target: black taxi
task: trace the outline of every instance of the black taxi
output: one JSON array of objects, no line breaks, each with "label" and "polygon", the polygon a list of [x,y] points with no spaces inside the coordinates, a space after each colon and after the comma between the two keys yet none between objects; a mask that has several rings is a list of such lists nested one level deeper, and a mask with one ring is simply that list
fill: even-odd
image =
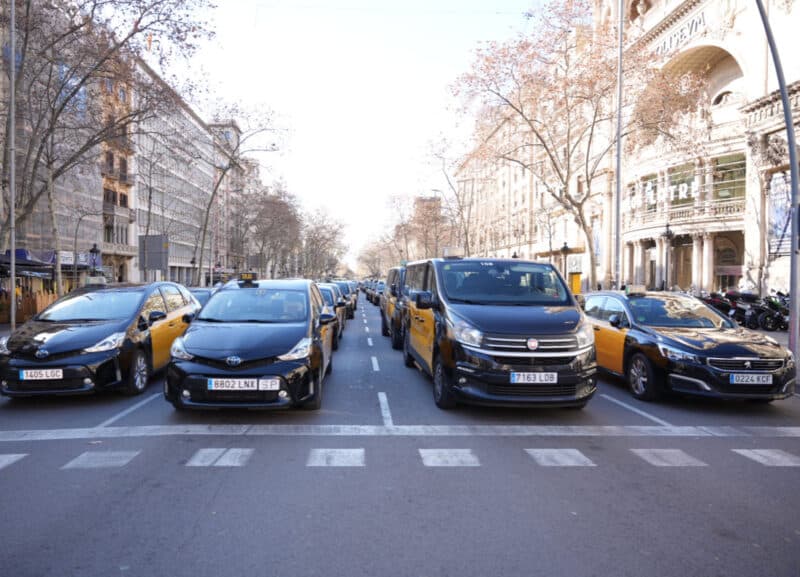
[{"label": "black taxi", "polygon": [[642,287],[631,286],[625,292],[611,291],[591,293],[585,296],[585,314],[594,327],[598,366],[607,371],[624,377],[633,396],[642,400],[655,400],[667,391],[710,397],[748,399],[767,402],[788,397],[794,393],[796,369],[793,354],[768,336],[741,327],[698,299],[684,294],[658,291],[648,292]]},{"label": "black taxi", "polygon": [[331,371],[332,341],[336,316],[324,311],[324,301],[316,284],[309,280],[255,280],[249,272],[236,282],[230,282],[213,295],[190,325],[184,336],[173,343],[164,389],[165,398],[177,409],[190,408],[225,408],[230,407],[281,408],[298,407],[315,410],[321,407],[324,376]]},{"label": "black taxi", "polygon": [[584,314],[553,265],[516,259],[472,258],[447,258],[419,261],[406,265],[404,292],[408,295],[403,336],[403,353],[406,366],[418,366],[432,377],[434,402],[440,409],[449,409],[459,401],[494,406],[548,406],[582,408],[596,391],[594,334],[591,326],[584,322]]}]

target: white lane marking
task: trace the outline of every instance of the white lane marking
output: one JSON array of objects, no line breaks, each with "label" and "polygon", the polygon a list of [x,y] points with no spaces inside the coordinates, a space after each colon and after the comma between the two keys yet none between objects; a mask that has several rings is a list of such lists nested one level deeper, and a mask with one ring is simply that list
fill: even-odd
[{"label": "white lane marking", "polygon": [[380,368],[378,362],[377,357],[373,356],[371,358],[372,367],[374,372],[379,372]]},{"label": "white lane marking", "polygon": [[378,395],[381,412],[383,420],[384,427],[394,427],[393,420],[390,409],[387,396],[384,392],[379,392]]},{"label": "white lane marking", "polygon": [[234,448],[230,448],[214,463],[214,467],[242,467],[247,464],[255,449]]},{"label": "white lane marking", "polygon": [[425,467],[480,467],[479,459],[473,454],[471,449],[418,449]]},{"label": "white lane marking", "polygon": [[782,450],[772,449],[756,449],[752,450],[744,449],[733,449],[733,451],[747,458],[766,466],[775,467],[795,467],[800,466],[800,458],[792,454]]},{"label": "white lane marking", "polygon": [[311,449],[307,462],[308,467],[365,467],[365,451],[362,447],[355,449]]},{"label": "white lane marking", "polygon": [[666,427],[672,427],[673,425],[665,421],[646,412],[624,402],[618,400],[606,394],[601,394],[600,396],[628,410]]},{"label": "white lane marking", "polygon": [[690,467],[707,466],[707,463],[695,458],[679,449],[629,449],[635,454],[652,465],[659,467]]},{"label": "white lane marking", "polygon": [[368,322],[366,318],[363,319],[364,324],[368,324],[366,323]]},{"label": "white lane marking", "polygon": [[98,428],[106,427],[112,424],[130,414],[156,398],[163,396],[161,393],[156,393],[117,414],[98,425]]},{"label": "white lane marking", "polygon": [[214,464],[222,455],[227,450],[224,448],[203,448],[198,450],[186,464],[189,467],[208,467]]},{"label": "white lane marking", "polygon": [[22,459],[28,455],[26,454],[2,454],[0,457],[0,470]]},{"label": "white lane marking", "polygon": [[800,437],[800,427],[748,427],[725,429],[697,426],[677,426],[667,427],[648,425],[624,426],[606,425],[577,426],[487,425],[406,425],[390,427],[379,425],[246,425],[170,425],[56,429],[0,431],[0,442],[16,442],[93,439],[199,436],[261,436],[292,437],[299,436],[370,437],[409,437],[413,436],[450,437],[612,437],[625,438],[629,437],[772,438]]},{"label": "white lane marking", "polygon": [[77,457],[62,467],[62,469],[86,469],[105,468],[122,467],[126,465],[141,452],[139,451],[106,451],[104,452],[86,452]]},{"label": "white lane marking", "polygon": [[370,332],[369,327],[364,327],[366,333],[369,333]]},{"label": "white lane marking", "polygon": [[589,459],[577,449],[524,449],[540,466],[565,467],[579,467],[583,466],[592,467],[596,466],[594,462]]},{"label": "white lane marking", "polygon": [[371,338],[368,338],[367,341],[369,346],[371,347],[373,346],[373,342]]}]

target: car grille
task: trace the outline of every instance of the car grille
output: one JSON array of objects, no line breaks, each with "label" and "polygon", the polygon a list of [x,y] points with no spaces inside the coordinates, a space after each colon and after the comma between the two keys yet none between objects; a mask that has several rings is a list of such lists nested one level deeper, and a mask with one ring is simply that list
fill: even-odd
[{"label": "car grille", "polygon": [[544,385],[522,384],[516,385],[491,385],[487,386],[487,393],[491,395],[502,396],[550,397],[557,396],[576,396],[577,384],[550,384]]},{"label": "car grille", "polygon": [[[781,369],[784,363],[783,359],[739,359],[717,358],[708,358],[708,364],[712,367],[724,371],[756,371],[760,372],[769,371],[775,371]],[[749,363],[750,366],[745,366]]]},{"label": "car grille", "polygon": [[531,352],[527,345],[528,338],[536,338],[539,344],[535,352],[568,352],[577,349],[577,339],[571,335],[554,335],[540,338],[533,335],[517,336],[519,335],[484,335],[483,348],[488,351],[505,352]]},{"label": "car grille", "polygon": [[194,357],[193,362],[218,369],[221,369],[233,372],[246,370],[262,366],[268,366],[276,362],[277,358],[259,359],[252,361],[246,361],[237,366],[233,367],[227,364],[225,360],[212,359],[201,357]]},{"label": "car grille", "polygon": [[556,366],[569,365],[576,357],[514,357],[492,356],[493,360],[499,364],[517,366],[524,366],[528,367],[533,366],[541,367],[546,366]]}]

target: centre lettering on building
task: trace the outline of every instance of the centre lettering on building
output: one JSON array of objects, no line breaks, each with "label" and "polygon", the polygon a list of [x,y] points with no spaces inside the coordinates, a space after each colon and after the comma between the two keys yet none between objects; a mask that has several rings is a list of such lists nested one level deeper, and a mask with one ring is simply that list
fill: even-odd
[{"label": "centre lettering on building", "polygon": [[705,13],[701,11],[688,19],[666,36],[655,48],[655,53],[659,56],[664,56],[676,50],[687,43],[693,38],[706,31],[707,27]]}]

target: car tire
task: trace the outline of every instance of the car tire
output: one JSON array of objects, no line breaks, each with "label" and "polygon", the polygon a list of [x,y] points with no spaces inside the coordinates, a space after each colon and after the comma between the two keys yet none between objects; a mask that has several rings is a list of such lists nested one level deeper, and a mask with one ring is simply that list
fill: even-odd
[{"label": "car tire", "polygon": [[146,389],[150,376],[150,369],[148,360],[144,351],[140,349],[136,349],[133,354],[130,367],[126,379],[126,383],[123,392],[128,395],[132,396],[141,394]]},{"label": "car tire", "polygon": [[317,377],[315,383],[314,390],[315,388],[315,393],[313,398],[303,403],[300,407],[305,410],[315,411],[321,409],[322,399],[322,378]]},{"label": "car tire", "polygon": [[760,327],[767,331],[776,331],[778,323],[775,315],[771,314],[768,312],[764,312],[758,317]]},{"label": "car tire", "polygon": [[391,345],[392,349],[396,350],[400,350],[403,345],[403,334],[400,328],[396,328],[393,324],[390,331]]},{"label": "car tire", "polygon": [[381,314],[381,332],[382,336],[390,336],[390,332],[384,315],[382,311]]},{"label": "car tire", "polygon": [[626,372],[626,378],[630,390],[633,396],[638,399],[644,401],[656,401],[661,395],[661,389],[653,369],[652,364],[643,353],[636,353],[630,360]]},{"label": "car tire", "polygon": [[338,350],[339,346],[339,334],[338,329],[336,332],[335,330],[332,340],[332,350],[334,351]]},{"label": "car tire", "polygon": [[403,348],[403,360],[406,367],[412,368],[416,365],[413,357],[410,352],[410,345],[409,340],[408,331],[404,331]]},{"label": "car tire", "polygon": [[446,410],[450,410],[456,406],[456,399],[451,387],[451,382],[441,361],[438,355],[434,358],[433,377],[433,395],[435,404],[439,409]]},{"label": "car tire", "polygon": [[751,314],[746,320],[746,327],[752,330],[756,330],[760,327],[759,316],[755,314]]}]

